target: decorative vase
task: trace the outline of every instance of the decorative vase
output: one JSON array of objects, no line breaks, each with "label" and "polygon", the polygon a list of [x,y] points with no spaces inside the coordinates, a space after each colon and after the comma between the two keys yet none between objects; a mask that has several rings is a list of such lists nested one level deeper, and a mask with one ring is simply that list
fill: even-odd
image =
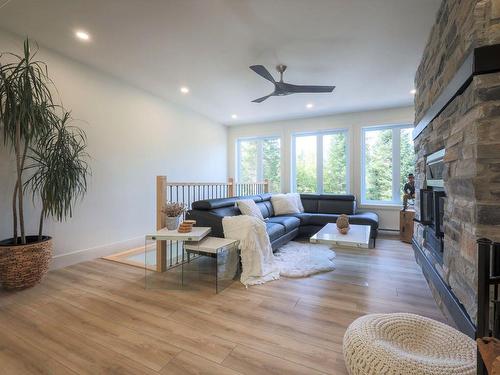
[{"label": "decorative vase", "polygon": [[53,245],[51,237],[44,236],[40,242],[37,236],[26,236],[27,242],[25,245],[13,245],[13,239],[5,240],[0,242],[0,282],[3,288],[9,290],[23,289],[31,287],[37,284],[48,271],[50,261],[52,257],[52,249]]},{"label": "decorative vase", "polygon": [[173,217],[168,217],[167,215],[166,220],[166,226],[168,230],[175,230],[178,228],[181,216]]},{"label": "decorative vase", "polygon": [[347,234],[350,228],[349,223],[349,219],[347,215],[343,214],[339,216],[336,222],[336,224],[338,231],[342,234]]}]

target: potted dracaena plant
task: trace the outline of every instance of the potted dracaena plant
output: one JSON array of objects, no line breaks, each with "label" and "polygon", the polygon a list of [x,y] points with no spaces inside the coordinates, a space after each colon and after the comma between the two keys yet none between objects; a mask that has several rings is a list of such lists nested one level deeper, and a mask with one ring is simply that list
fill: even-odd
[{"label": "potted dracaena plant", "polygon": [[[43,235],[43,220],[50,216],[60,221],[72,215],[72,207],[77,199],[85,194],[89,169],[87,162],[85,133],[81,129],[69,125],[71,115],[63,110],[62,116],[57,115],[61,107],[55,104],[51,92],[56,90],[49,77],[46,65],[35,59],[37,50],[32,51],[29,39],[25,39],[23,55],[4,53],[0,55],[0,126],[2,131],[4,145],[14,152],[16,172],[12,182],[14,188],[12,198],[12,224],[13,236],[0,242],[0,284],[6,289],[18,289],[32,286],[39,282],[47,270],[52,254],[52,238]],[[41,204],[38,235],[27,235],[25,227],[24,206],[24,193],[31,189],[33,201]]]}]

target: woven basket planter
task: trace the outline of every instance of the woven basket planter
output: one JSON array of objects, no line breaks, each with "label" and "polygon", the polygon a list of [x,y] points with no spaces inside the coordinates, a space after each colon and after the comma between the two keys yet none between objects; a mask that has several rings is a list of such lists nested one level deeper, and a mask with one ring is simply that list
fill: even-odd
[{"label": "woven basket planter", "polygon": [[27,245],[12,245],[9,240],[0,242],[0,283],[4,289],[11,290],[28,288],[37,284],[48,271],[50,260],[52,256],[52,249],[53,243],[51,237],[43,237],[43,241],[38,241],[38,236],[27,236]]}]

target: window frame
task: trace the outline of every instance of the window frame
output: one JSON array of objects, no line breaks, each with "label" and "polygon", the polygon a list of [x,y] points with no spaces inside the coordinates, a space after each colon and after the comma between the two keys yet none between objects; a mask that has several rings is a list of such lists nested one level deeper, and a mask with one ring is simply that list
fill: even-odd
[{"label": "window frame", "polygon": [[[366,126],[361,128],[361,182],[360,187],[361,205],[400,206],[402,203],[400,190],[401,168],[401,130],[403,129],[414,128],[413,124],[390,124],[388,125]],[[366,138],[365,134],[370,131],[385,130],[391,129],[392,131],[392,200],[370,200],[366,199]]]},{"label": "window frame", "polygon": [[283,162],[283,144],[281,136],[273,135],[268,136],[264,136],[240,137],[236,139],[236,168],[235,174],[238,182],[240,181],[241,173],[241,142],[248,141],[258,141],[257,152],[257,173],[256,175],[257,181],[254,182],[264,182],[264,173],[263,150],[263,142],[267,140],[279,140],[280,148],[280,191],[282,184],[283,180],[282,175],[283,165],[282,160]]},{"label": "window frame", "polygon": [[291,176],[290,187],[292,192],[297,192],[296,169],[296,140],[298,137],[311,136],[316,136],[316,194],[328,194],[335,195],[335,193],[324,193],[323,172],[323,164],[324,160],[323,149],[323,137],[326,135],[345,134],[346,166],[346,192],[343,194],[350,194],[351,185],[350,180],[350,176],[351,172],[350,167],[350,133],[348,128],[339,128],[337,129],[333,129],[305,132],[296,132],[291,134],[291,160],[290,167],[291,165],[290,178]]}]

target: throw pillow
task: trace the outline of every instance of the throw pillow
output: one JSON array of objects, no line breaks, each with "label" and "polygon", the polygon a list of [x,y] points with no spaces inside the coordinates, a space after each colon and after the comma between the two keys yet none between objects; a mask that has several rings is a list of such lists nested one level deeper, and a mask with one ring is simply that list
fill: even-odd
[{"label": "throw pillow", "polygon": [[290,194],[276,194],[271,196],[271,202],[276,216],[290,214],[300,213],[297,203],[296,197]]},{"label": "throw pillow", "polygon": [[289,193],[289,195],[295,197],[296,201],[297,207],[302,214],[304,212],[304,208],[301,199],[300,194],[296,193]]},{"label": "throw pillow", "polygon": [[243,200],[238,200],[236,203],[238,207],[243,215],[253,216],[263,221],[264,221],[264,218],[260,210],[256,204],[252,199],[247,199]]}]

